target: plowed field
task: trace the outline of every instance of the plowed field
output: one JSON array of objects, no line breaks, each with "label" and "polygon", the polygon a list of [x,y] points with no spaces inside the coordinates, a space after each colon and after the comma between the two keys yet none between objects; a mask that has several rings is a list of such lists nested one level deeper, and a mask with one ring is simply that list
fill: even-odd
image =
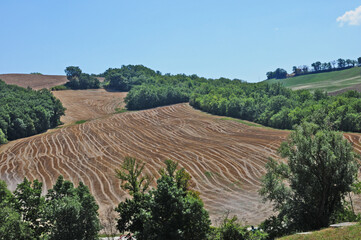
[{"label": "plowed field", "polygon": [[62,116],[61,121],[66,124],[74,122],[80,120],[87,120],[102,117],[108,114],[115,112],[118,107],[120,109],[124,107],[123,97],[127,96],[125,92],[108,92],[103,89],[93,89],[89,90],[76,90],[54,91],[53,94],[59,99],[60,99],[63,105],[67,109],[64,116]]},{"label": "plowed field", "polygon": [[228,210],[252,223],[259,222],[272,212],[269,206],[262,203],[257,193],[259,186],[259,179],[265,171],[264,165],[268,157],[275,156],[275,152],[279,144],[288,134],[284,131],[278,131],[248,126],[234,121],[224,120],[195,110],[187,104],[178,104],[144,111],[123,113],[77,125],[62,128],[56,131],[12,142],[2,147],[0,155],[0,170],[1,178],[5,180],[12,189],[26,176],[31,179],[38,179],[44,183],[44,192],[53,185],[57,177],[61,174],[76,183],[82,181],[89,186],[101,207],[101,211],[111,205],[115,205],[126,197],[126,193],[119,189],[119,182],[114,176],[114,169],[118,167],[124,157],[128,155],[147,161],[146,172],[158,176],[157,170],[162,167],[164,159],[172,159],[177,161],[191,173],[194,189],[200,192],[203,200],[213,219],[219,216]]},{"label": "plowed field", "polygon": [[2,79],[5,83],[10,84],[17,85],[25,88],[30,87],[37,90],[40,89],[44,88],[48,88],[66,83],[68,81],[65,75],[48,75],[26,74],[0,74],[0,79]]},{"label": "plowed field", "polygon": [[[127,197],[126,193],[120,189],[119,182],[114,176],[114,169],[118,168],[125,156],[133,156],[146,162],[146,172],[158,177],[158,170],[162,167],[164,159],[172,159],[178,161],[181,166],[186,168],[192,176],[192,187],[200,193],[210,214],[213,221],[222,215],[227,210],[250,223],[256,224],[263,220],[272,213],[271,205],[262,203],[257,191],[260,185],[260,178],[265,172],[264,165],[269,157],[277,157],[276,150],[281,142],[287,137],[288,132],[244,125],[236,121],[227,120],[195,110],[187,104],[178,104],[142,111],[125,113],[106,116],[77,125],[72,125],[43,134],[11,142],[0,148],[0,177],[13,189],[25,176],[31,179],[38,179],[44,183],[44,192],[53,185],[55,181],[60,174],[77,184],[80,180],[87,184],[100,206],[101,217],[109,206],[114,206]],[[357,151],[361,153],[361,140],[359,134],[347,134],[346,137],[354,144]],[[361,205],[360,201],[356,200],[355,204],[358,210]]]}]

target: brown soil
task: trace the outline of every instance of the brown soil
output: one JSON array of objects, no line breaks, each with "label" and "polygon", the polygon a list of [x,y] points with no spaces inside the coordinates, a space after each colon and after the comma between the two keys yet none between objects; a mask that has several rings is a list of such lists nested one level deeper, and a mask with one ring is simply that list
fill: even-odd
[{"label": "brown soil", "polygon": [[[39,135],[10,142],[0,147],[0,178],[6,181],[12,190],[26,177],[32,180],[37,178],[44,183],[43,192],[52,187],[60,174],[77,184],[80,180],[90,188],[100,206],[100,215],[103,219],[107,208],[114,207],[128,196],[119,186],[119,180],[115,178],[114,171],[122,162],[125,156],[132,156],[147,162],[145,172],[158,177],[158,171],[163,165],[165,159],[174,159],[192,175],[192,187],[199,192],[210,214],[213,223],[228,210],[250,224],[257,224],[273,213],[271,205],[263,203],[257,192],[260,187],[260,178],[265,172],[265,164],[269,157],[277,158],[277,149],[289,132],[264,128],[247,126],[239,122],[227,120],[195,110],[187,104],[179,104],[142,111],[111,114],[117,107],[122,106],[121,99],[126,93],[114,93],[101,90],[58,91],[54,93],[68,109],[63,121],[67,123],[85,119],[95,119],[82,124],[71,125]],[[361,153],[361,134],[344,134],[352,142],[356,151]],[[361,203],[360,199],[354,199],[356,209],[360,211]]]},{"label": "brown soil", "polygon": [[53,91],[53,94],[59,99],[60,99],[64,107],[67,109],[65,113],[66,115],[61,118],[61,121],[65,124],[72,123],[76,121],[93,119],[102,117],[115,112],[118,107],[120,109],[124,107],[123,97],[127,96],[125,92],[108,92],[103,89],[96,89],[92,90],[75,90]]},{"label": "brown soil", "polygon": [[[4,81],[4,82],[8,84],[17,85],[25,88],[30,87],[33,89],[37,90],[45,88],[49,89],[50,88],[55,86],[64,84],[68,81],[65,75],[47,75],[27,74],[0,74],[0,79]],[[98,77],[99,81],[103,82],[105,78],[101,77]]]},{"label": "brown soil", "polygon": [[264,165],[269,157],[277,157],[276,150],[281,142],[287,136],[288,132],[248,126],[234,121],[226,120],[195,110],[187,104],[178,104],[144,111],[123,113],[110,116],[106,118],[90,121],[83,124],[65,127],[49,133],[15,141],[3,147],[0,157],[0,176],[13,189],[25,176],[31,179],[38,179],[44,183],[44,192],[54,184],[57,177],[61,174],[66,178],[74,182],[83,181],[90,189],[100,206],[101,214],[108,206],[115,206],[128,195],[120,189],[119,182],[114,176],[114,169],[118,168],[125,156],[132,156],[147,162],[145,172],[158,177],[158,171],[163,165],[164,160],[171,159],[179,162],[181,166],[186,168],[192,176],[192,187],[201,193],[201,197],[213,220],[219,217],[228,210],[251,223],[258,223],[272,213],[270,205],[262,203],[257,191],[260,185],[260,178],[265,172]]},{"label": "brown soil", "polygon": [[47,75],[25,74],[0,74],[0,79],[9,84],[17,85],[23,87],[31,87],[32,89],[36,89],[36,90],[44,88],[48,88],[66,83],[68,81],[66,77],[67,76],[57,75]]}]

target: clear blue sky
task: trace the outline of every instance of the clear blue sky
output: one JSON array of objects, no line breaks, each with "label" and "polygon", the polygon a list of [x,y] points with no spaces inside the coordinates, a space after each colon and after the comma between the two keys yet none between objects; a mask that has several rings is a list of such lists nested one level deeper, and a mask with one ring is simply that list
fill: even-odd
[{"label": "clear blue sky", "polygon": [[265,1],[195,0],[126,0],[103,1],[77,0],[47,1],[33,0],[0,0],[0,73],[21,73],[40,72],[44,74],[64,74],[64,67],[71,65],[79,66],[86,73],[100,73],[110,67],[117,67],[128,64],[142,64],[163,73],[187,73],[212,78],[225,77],[242,79],[252,82],[265,79],[265,73],[278,67],[284,68],[289,72],[293,65],[309,65],[315,61],[330,61],[340,57],[355,59],[361,56],[361,20],[355,19],[349,24],[346,17],[344,22],[335,20],[349,11],[354,10],[361,5],[361,1],[345,0],[305,0],[301,1],[279,0]]}]

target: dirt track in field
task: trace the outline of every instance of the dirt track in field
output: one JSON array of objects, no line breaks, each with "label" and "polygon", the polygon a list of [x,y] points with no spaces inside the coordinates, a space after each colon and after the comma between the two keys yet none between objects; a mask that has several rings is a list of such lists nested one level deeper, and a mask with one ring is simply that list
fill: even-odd
[{"label": "dirt track in field", "polygon": [[249,126],[233,121],[221,119],[195,110],[187,104],[179,104],[144,111],[116,114],[104,119],[95,120],[82,124],[65,127],[53,132],[19,140],[3,147],[0,157],[0,168],[1,178],[5,180],[12,189],[26,176],[31,179],[38,179],[44,183],[44,191],[53,185],[57,177],[61,174],[76,183],[82,181],[89,186],[101,208],[101,213],[109,206],[114,206],[127,196],[119,187],[119,182],[114,176],[114,169],[118,167],[125,156],[130,155],[147,162],[146,172],[158,176],[158,171],[163,165],[163,160],[172,159],[177,161],[192,174],[192,185],[195,190],[199,191],[213,220],[220,216],[228,210],[251,223],[258,223],[272,212],[270,206],[262,203],[257,193],[260,183],[259,179],[265,172],[264,165],[268,157],[276,157],[276,150],[280,142],[285,139],[287,132]]},{"label": "dirt track in field", "polygon": [[115,112],[117,108],[120,109],[124,108],[125,104],[124,104],[123,100],[126,95],[126,92],[108,92],[103,89],[91,89],[89,90],[75,90],[53,91],[53,94],[62,102],[63,106],[67,109],[64,116],[61,117],[61,121],[65,124],[67,124],[82,120],[96,119]]}]

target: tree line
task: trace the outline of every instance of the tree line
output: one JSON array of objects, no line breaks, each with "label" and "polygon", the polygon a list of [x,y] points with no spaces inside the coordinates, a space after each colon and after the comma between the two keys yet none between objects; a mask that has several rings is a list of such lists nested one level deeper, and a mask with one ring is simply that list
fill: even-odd
[{"label": "tree line", "polygon": [[9,85],[0,80],[0,144],[6,143],[7,141],[29,136],[43,132],[60,124],[60,118],[64,113],[65,109],[62,105],[60,101],[53,96],[50,91],[44,89],[37,91],[27,88],[28,89],[13,85]]},{"label": "tree line", "polygon": [[246,83],[232,82],[221,86],[210,84],[197,88],[192,94],[190,98],[190,105],[196,108],[213,114],[233,117],[251,121],[264,125],[280,129],[291,129],[296,124],[300,124],[305,121],[320,124],[327,121],[335,130],[361,132],[361,94],[355,91],[351,91],[335,96],[330,96],[325,92],[317,90],[313,93],[307,90],[301,90],[293,91],[283,86],[279,83],[269,85],[266,83],[252,84]]},{"label": "tree line", "polygon": [[310,67],[306,65],[297,66],[293,66],[292,70],[292,74],[288,74],[287,71],[281,68],[278,68],[274,71],[270,71],[266,73],[267,79],[271,79],[274,78],[279,79],[283,79],[289,77],[318,73],[325,72],[337,71],[346,69],[351,68],[357,66],[361,66],[361,58],[360,56],[357,60],[345,59],[339,58],[339,59],[328,62],[321,63],[320,61],[317,61],[311,64],[311,67]]},{"label": "tree line", "polygon": [[[232,80],[224,78],[216,79],[208,79],[192,75],[188,76],[184,74],[173,75],[156,72],[143,66],[128,65],[118,69],[108,69],[104,75],[108,84],[111,79],[129,79],[121,84],[112,83],[112,85],[122,86],[125,82],[127,87],[122,89],[130,89],[125,99],[126,107],[130,110],[144,109],[189,101],[190,105],[196,108],[213,114],[233,117],[251,121],[267,126],[282,129],[291,129],[296,124],[300,124],[305,121],[320,124],[326,121],[336,130],[361,132],[361,94],[354,91],[347,92],[337,96],[330,96],[325,92],[318,90],[312,93],[308,90],[300,90],[294,91],[285,87],[280,83],[271,84],[265,83],[249,83],[236,79]],[[128,77],[123,77],[122,73]]]}]

